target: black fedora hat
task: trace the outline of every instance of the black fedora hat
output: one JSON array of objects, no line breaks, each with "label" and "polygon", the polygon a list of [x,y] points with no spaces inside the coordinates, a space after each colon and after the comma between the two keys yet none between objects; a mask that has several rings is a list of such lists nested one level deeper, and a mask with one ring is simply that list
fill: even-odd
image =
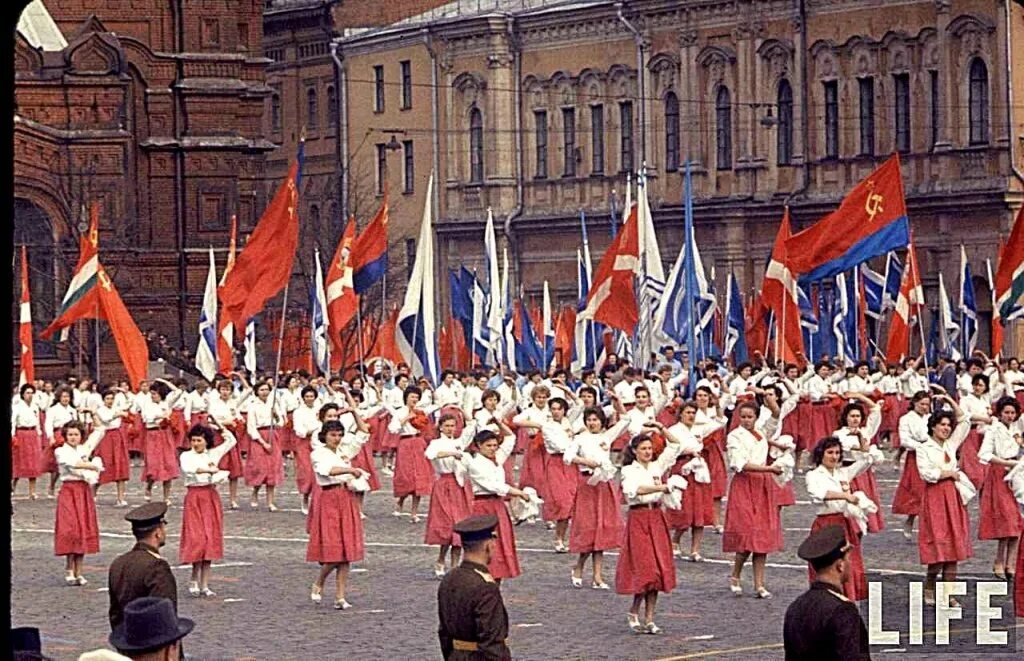
[{"label": "black fedora hat", "polygon": [[159,649],[182,638],[192,631],[194,623],[191,619],[177,617],[173,603],[169,599],[154,597],[142,597],[134,600],[125,606],[123,622],[109,635],[109,643],[120,652],[139,652]]}]

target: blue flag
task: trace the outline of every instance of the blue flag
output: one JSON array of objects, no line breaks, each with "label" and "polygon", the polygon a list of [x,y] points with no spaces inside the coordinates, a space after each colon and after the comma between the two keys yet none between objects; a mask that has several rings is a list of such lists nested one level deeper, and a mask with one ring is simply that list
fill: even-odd
[{"label": "blue flag", "polygon": [[743,303],[738,284],[731,270],[728,276],[726,309],[726,325],[724,353],[727,357],[730,353],[734,353],[735,364],[740,364],[748,360],[748,351],[745,336],[745,320]]}]

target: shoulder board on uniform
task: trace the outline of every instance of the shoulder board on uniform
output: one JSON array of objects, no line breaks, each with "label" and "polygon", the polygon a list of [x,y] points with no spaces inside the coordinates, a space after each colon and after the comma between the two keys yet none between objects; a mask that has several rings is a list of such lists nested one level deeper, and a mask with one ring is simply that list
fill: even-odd
[{"label": "shoulder board on uniform", "polygon": [[491,575],[490,573],[476,569],[473,571],[480,576],[485,582],[490,583],[494,583],[495,579]]},{"label": "shoulder board on uniform", "polygon": [[838,599],[844,602],[852,603],[850,599],[843,594],[835,591],[831,589],[827,589],[827,591]]}]

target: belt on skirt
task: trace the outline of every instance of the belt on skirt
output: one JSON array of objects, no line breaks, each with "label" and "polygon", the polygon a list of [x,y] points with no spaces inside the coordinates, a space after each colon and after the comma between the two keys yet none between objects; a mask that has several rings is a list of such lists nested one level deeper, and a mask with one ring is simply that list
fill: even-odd
[{"label": "belt on skirt", "polygon": [[17,432],[18,431],[26,430],[32,430],[34,431],[38,429],[35,427],[16,427]]},{"label": "belt on skirt", "polygon": [[340,488],[341,488],[345,485],[339,484],[331,484],[329,485],[325,485],[320,487],[321,491],[325,491]]},{"label": "belt on skirt", "polygon": [[401,439],[406,439],[415,438],[419,436],[419,434],[406,434],[398,436]]},{"label": "belt on skirt", "polygon": [[[458,639],[453,639],[452,643],[453,645],[453,649],[457,651],[471,652],[475,652],[479,650],[479,644],[474,641],[466,641]],[[507,644],[507,639],[503,640],[503,644]]]},{"label": "belt on skirt", "polygon": [[475,494],[474,497],[475,500],[496,499],[502,499],[502,496],[495,494]]},{"label": "belt on skirt", "polygon": [[630,510],[639,509],[660,509],[660,503],[648,503],[646,504],[642,504],[630,505],[629,508]]}]

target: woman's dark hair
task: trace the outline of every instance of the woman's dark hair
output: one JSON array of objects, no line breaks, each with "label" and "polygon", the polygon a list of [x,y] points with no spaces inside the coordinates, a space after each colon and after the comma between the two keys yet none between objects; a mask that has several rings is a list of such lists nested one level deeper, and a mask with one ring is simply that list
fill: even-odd
[{"label": "woman's dark hair", "polygon": [[949,420],[951,425],[956,425],[956,418],[952,412],[944,410],[933,412],[927,422],[927,429],[929,436],[933,435],[933,431],[936,426],[944,420]]},{"label": "woman's dark hair", "polygon": [[547,404],[550,408],[551,405],[559,405],[564,412],[568,412],[568,405],[565,399],[560,397],[555,397],[550,399]]},{"label": "woman's dark hair", "polygon": [[326,412],[332,410],[340,410],[340,407],[336,403],[330,402],[323,405],[318,412],[318,419],[323,423],[325,416]]},{"label": "woman's dark hair", "polygon": [[710,396],[714,396],[713,390],[709,386],[705,385],[701,385],[696,388],[695,392],[704,392]]},{"label": "woman's dark hair", "polygon": [[866,421],[866,417],[867,415],[863,405],[859,402],[850,402],[844,406],[839,416],[839,423],[842,428],[848,426],[848,415],[855,410],[861,412],[861,424],[863,425]]},{"label": "woman's dark hair", "polygon": [[681,415],[684,410],[691,407],[695,411],[699,410],[696,400],[688,400],[683,402],[681,406],[679,406],[678,413]]},{"label": "woman's dark hair", "polygon": [[650,435],[643,433],[633,437],[623,450],[622,455],[622,466],[627,466],[633,463],[636,459],[636,451],[643,442],[652,442]]},{"label": "woman's dark hair", "polygon": [[81,435],[82,441],[85,441],[87,436],[85,424],[77,420],[71,420],[64,425],[61,429],[65,440],[67,439],[67,431],[70,429],[77,429]]},{"label": "woman's dark hair", "polygon": [[34,392],[36,390],[35,386],[31,383],[25,383],[20,387],[19,392],[19,396],[23,397],[26,391],[31,390]]},{"label": "woman's dark hair", "polygon": [[315,388],[307,385],[301,389],[300,396],[304,400],[306,393],[312,393],[315,398],[319,394]]},{"label": "woman's dark hair", "polygon": [[980,383],[984,386],[984,392],[989,392],[990,386],[989,379],[983,374],[979,374],[974,376],[971,380],[972,386],[976,385]]},{"label": "woman's dark hair", "polygon": [[194,437],[201,436],[205,439],[207,448],[212,448],[214,444],[216,436],[214,431],[211,428],[204,425],[196,424],[189,429],[187,433],[187,438],[190,439]]},{"label": "woman's dark hair", "polygon": [[501,437],[497,433],[489,429],[484,429],[477,432],[473,438],[473,442],[468,449],[471,452],[475,452],[479,450],[479,446],[488,441],[493,440],[497,440]]},{"label": "woman's dark hair", "polygon": [[744,409],[749,409],[753,411],[756,416],[760,414],[760,410],[758,404],[753,401],[748,400],[739,403],[735,408],[735,413],[738,417],[739,412]]},{"label": "woman's dark hair", "polygon": [[404,390],[403,395],[403,403],[407,404],[410,395],[414,394],[422,398],[422,391],[419,387],[413,386],[409,386]]},{"label": "woman's dark hair", "polygon": [[62,395],[66,394],[70,397],[72,397],[72,390],[66,386],[58,387],[54,393],[55,399],[58,403]]},{"label": "woman's dark hair", "polygon": [[451,413],[447,413],[440,416],[437,423],[437,427],[439,428],[444,425],[445,422],[450,421],[454,421],[457,425],[458,420],[457,416]]},{"label": "woman's dark hair", "polygon": [[1008,406],[1012,407],[1019,418],[1021,411],[1021,405],[1015,397],[1005,396],[996,401],[993,409],[997,416],[1000,415],[1003,409]]},{"label": "woman's dark hair", "polygon": [[112,388],[109,388],[104,391],[102,395],[104,399],[108,396],[111,396],[115,397],[118,393],[118,391]]},{"label": "woman's dark hair", "polygon": [[318,435],[320,442],[326,444],[326,437],[329,432],[340,432],[344,433],[345,429],[343,424],[339,421],[333,420],[324,422]]},{"label": "woman's dark hair", "polygon": [[821,466],[825,452],[833,447],[838,447],[842,448],[842,443],[837,437],[827,437],[820,440],[814,448],[812,452],[812,460],[815,466]]},{"label": "woman's dark hair", "polygon": [[743,362],[736,366],[736,372],[737,374],[741,373],[744,369],[753,369],[753,365],[749,362]]},{"label": "woman's dark hair", "polygon": [[349,394],[353,400],[361,404],[365,399],[361,390],[357,389],[349,390]]},{"label": "woman's dark hair", "polygon": [[603,429],[607,429],[607,417],[602,408],[595,406],[586,408],[583,413],[583,420],[585,423],[588,417],[597,416],[601,423]]},{"label": "woman's dark hair", "polygon": [[582,386],[577,393],[577,396],[582,396],[583,393],[589,393],[594,396],[595,400],[597,399],[598,395],[596,389],[591,386]]},{"label": "woman's dark hair", "polygon": [[928,391],[919,391],[912,396],[910,402],[912,406],[923,399],[930,399],[930,395]]},{"label": "woman's dark hair", "polygon": [[156,392],[161,398],[161,400],[166,400],[170,392],[170,387],[164,383],[159,381],[150,384],[150,392]]},{"label": "woman's dark hair", "polygon": [[484,390],[481,396],[481,404],[485,401],[490,398],[494,398],[496,401],[500,401],[500,396],[498,392],[492,389]]}]

